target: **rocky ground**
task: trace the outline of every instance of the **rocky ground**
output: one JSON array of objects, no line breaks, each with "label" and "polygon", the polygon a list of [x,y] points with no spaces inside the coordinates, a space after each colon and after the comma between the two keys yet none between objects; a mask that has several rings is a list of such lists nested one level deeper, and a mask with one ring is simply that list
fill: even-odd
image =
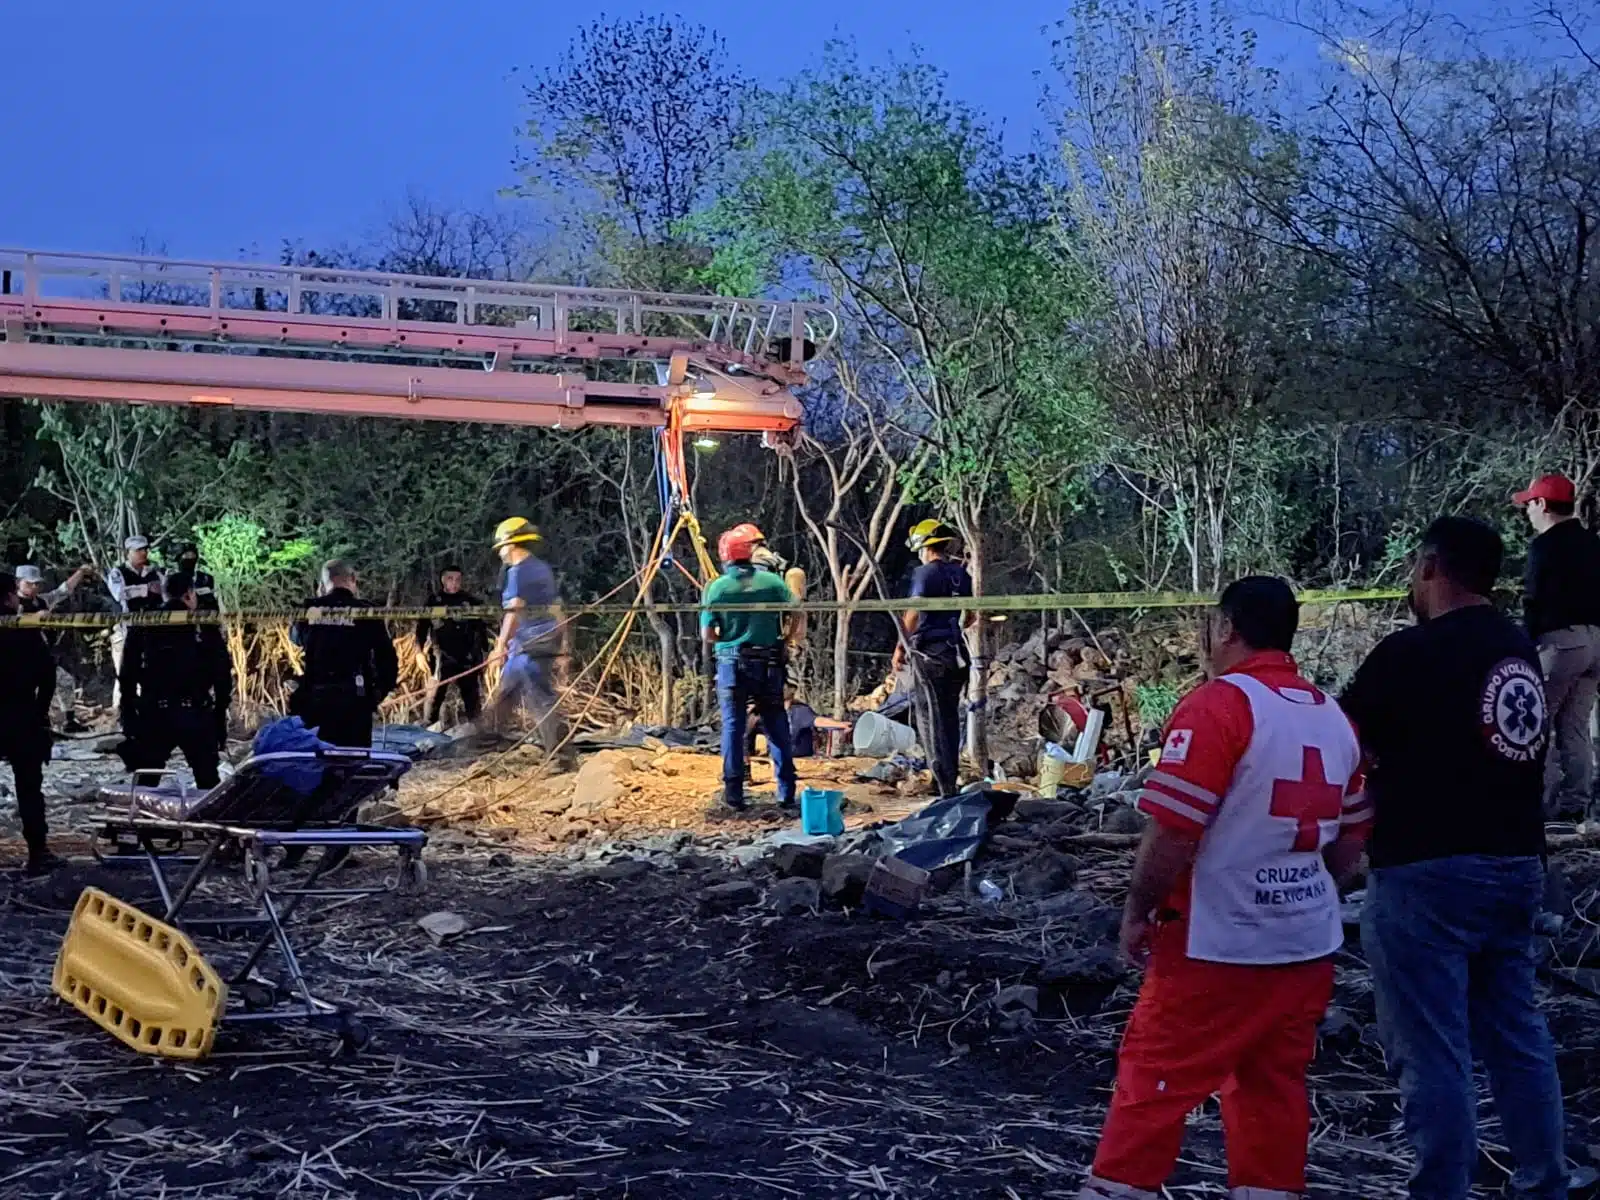
[{"label": "rocky ground", "polygon": [[[372,1013],[373,1045],[353,1058],[324,1036],[293,1030],[224,1035],[207,1063],[181,1066],[137,1058],[48,995],[52,959],[79,889],[91,883],[148,903],[147,881],[80,862],[51,880],[31,884],[0,868],[7,935],[0,948],[0,1194],[9,1197],[567,1197],[1071,1197],[1093,1149],[1121,1027],[1139,982],[1117,962],[1111,945],[1130,854],[1106,828],[1131,828],[1127,807],[1109,785],[1074,802],[1022,801],[968,877],[954,872],[911,921],[872,919],[859,910],[868,827],[920,804],[893,784],[852,784],[853,828],[832,848],[786,846],[778,814],[730,824],[706,819],[716,759],[687,751],[643,748],[591,756],[584,782],[538,778],[510,756],[480,775],[481,762],[425,768],[406,784],[431,827],[429,893],[327,910],[303,922],[304,964],[333,998]],[[1405,1166],[1358,946],[1341,955],[1338,993],[1314,1070],[1313,1196],[1398,1196]],[[1569,926],[1553,944],[1549,1010],[1560,1043],[1573,1159],[1587,1164],[1600,1102],[1593,1090],[1598,1006],[1590,990],[1600,853],[1576,849],[1561,856],[1570,880]],[[1172,1195],[1223,1195],[1218,1114],[1210,1105],[1197,1118]],[[111,768],[88,756],[51,765],[57,828],[84,827],[87,812],[64,797]],[[1480,1195],[1495,1195],[1505,1180],[1497,1123],[1486,1100]],[[439,941],[417,922],[443,911],[461,932]],[[813,783],[849,772],[842,764],[805,763]],[[376,877],[374,858],[346,867],[346,878]],[[1004,891],[997,903],[977,897],[983,879]],[[573,832],[572,806],[582,803],[589,828]],[[225,901],[226,876],[203,898]],[[526,813],[535,794],[554,812]],[[477,814],[441,815],[458,802]]]}]

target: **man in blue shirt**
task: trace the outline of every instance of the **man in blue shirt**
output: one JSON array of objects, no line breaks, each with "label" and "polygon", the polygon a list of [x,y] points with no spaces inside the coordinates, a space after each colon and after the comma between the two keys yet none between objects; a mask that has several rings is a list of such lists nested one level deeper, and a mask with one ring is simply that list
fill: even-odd
[{"label": "man in blue shirt", "polygon": [[561,652],[560,624],[554,610],[560,598],[551,566],[534,556],[530,547],[542,539],[536,528],[524,518],[514,517],[497,526],[494,547],[507,568],[501,602],[506,613],[491,661],[504,658],[498,689],[489,706],[490,728],[501,728],[511,709],[525,702],[533,712],[542,745],[559,768],[570,769],[576,765],[576,754],[568,742],[567,730],[554,685],[555,663]]},{"label": "man in blue shirt", "polygon": [[[914,693],[913,711],[920,741],[941,796],[955,795],[959,789],[958,771],[961,742],[961,698],[967,686],[971,663],[963,632],[963,614],[955,610],[920,611],[912,609],[902,614],[904,637],[896,648],[893,665],[896,672],[907,664],[906,646],[910,646]],[[923,599],[971,597],[973,587],[966,568],[949,556],[956,538],[952,530],[935,520],[925,520],[912,527],[906,544],[921,560],[912,577],[910,597]]]}]

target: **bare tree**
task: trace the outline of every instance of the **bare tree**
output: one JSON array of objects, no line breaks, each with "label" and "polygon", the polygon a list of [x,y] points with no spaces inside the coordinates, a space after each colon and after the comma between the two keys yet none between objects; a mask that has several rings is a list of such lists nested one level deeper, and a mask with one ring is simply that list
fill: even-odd
[{"label": "bare tree", "polygon": [[748,82],[735,67],[722,36],[678,17],[651,16],[620,19],[600,15],[577,35],[555,66],[543,71],[525,91],[528,119],[524,132],[528,151],[517,161],[528,191],[562,196],[576,204],[578,230],[593,244],[595,264],[631,286],[671,290],[684,288],[697,257],[679,225],[699,208],[727,155],[741,141]]},{"label": "bare tree", "polygon": [[[858,366],[846,355],[833,360],[840,401],[836,412],[823,415],[814,404],[810,415],[813,429],[827,425],[826,437],[807,431],[797,445],[791,481],[797,509],[826,566],[834,596],[841,606],[835,613],[832,652],[832,714],[842,719],[848,703],[850,634],[855,607],[879,578],[875,566],[887,553],[901,513],[916,488],[930,454],[926,443],[896,437],[883,415],[882,405],[863,392]],[[859,513],[859,533],[847,531],[844,525]]]},{"label": "bare tree", "polygon": [[[1344,274],[1354,304],[1406,328],[1453,405],[1467,404],[1474,419],[1510,408],[1548,429],[1585,485],[1600,471],[1600,276],[1594,257],[1600,220],[1600,66],[1589,46],[1589,9],[1553,3],[1533,17],[1549,38],[1543,58],[1516,59],[1460,23],[1410,6],[1382,13],[1342,4],[1303,23],[1321,38],[1334,73],[1318,103],[1308,195],[1274,206],[1292,243]],[[1358,22],[1368,31],[1358,38],[1347,33]]]},{"label": "bare tree", "polygon": [[1114,418],[1109,465],[1140,501],[1151,525],[1142,585],[1161,588],[1179,564],[1185,585],[1197,592],[1220,586],[1249,490],[1260,490],[1272,465],[1274,444],[1264,409],[1280,376],[1274,328],[1292,314],[1290,256],[1261,231],[1271,221],[1239,183],[1239,167],[1275,153],[1269,131],[1253,117],[1261,82],[1250,38],[1187,0],[1171,0],[1154,8],[1129,0],[1078,4],[1067,29],[1061,66],[1073,96],[1062,122],[1062,144],[1069,175],[1062,229],[1065,252],[1086,267],[1098,286],[1102,306],[1092,315],[1099,389]]}]

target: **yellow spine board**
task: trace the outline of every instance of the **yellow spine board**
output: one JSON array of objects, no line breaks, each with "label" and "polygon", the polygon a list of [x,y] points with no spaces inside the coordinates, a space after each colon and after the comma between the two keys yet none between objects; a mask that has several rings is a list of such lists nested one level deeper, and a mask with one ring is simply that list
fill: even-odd
[{"label": "yellow spine board", "polygon": [[81,893],[55,964],[51,988],[61,998],[140,1054],[199,1060],[209,1053],[226,1004],[226,985],[182,932],[92,886]]}]

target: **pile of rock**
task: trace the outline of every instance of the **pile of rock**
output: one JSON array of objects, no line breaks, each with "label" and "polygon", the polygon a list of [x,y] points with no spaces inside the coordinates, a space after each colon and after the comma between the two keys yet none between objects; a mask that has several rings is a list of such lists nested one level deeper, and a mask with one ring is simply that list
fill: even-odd
[{"label": "pile of rock", "polygon": [[[1141,737],[1129,640],[1119,630],[1109,629],[1090,637],[1038,630],[1022,641],[1007,644],[995,651],[991,660],[988,693],[988,736],[991,756],[1012,779],[1034,778],[1044,738],[1041,734],[1041,715],[1048,724],[1055,721],[1053,700],[1063,693],[1110,710],[1100,743],[1114,753],[1126,750],[1129,730]],[[884,705],[904,681],[889,677],[873,691],[858,696],[850,707],[853,712],[873,711]]]},{"label": "pile of rock", "polygon": [[989,677],[989,739],[991,756],[1013,777],[1033,777],[1042,741],[1040,714],[1051,720],[1054,699],[1062,693],[1110,710],[1100,742],[1114,753],[1127,750],[1129,728],[1138,739],[1140,726],[1127,641],[1118,630],[1105,630],[1093,639],[1039,630],[1026,640],[1002,647],[994,654]]}]

